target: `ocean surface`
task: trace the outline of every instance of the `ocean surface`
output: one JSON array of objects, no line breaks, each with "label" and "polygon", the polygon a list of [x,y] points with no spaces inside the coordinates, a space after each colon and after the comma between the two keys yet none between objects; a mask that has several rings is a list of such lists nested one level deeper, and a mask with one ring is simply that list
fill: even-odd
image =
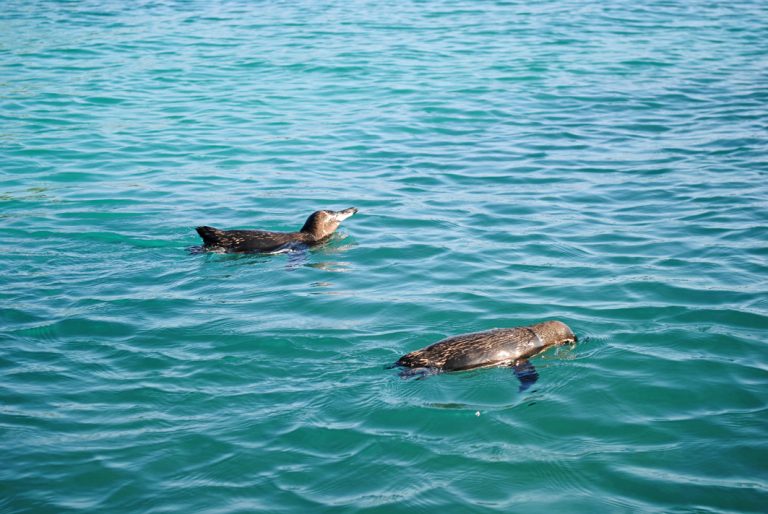
[{"label": "ocean surface", "polygon": [[[768,5],[765,1],[407,1],[3,1],[0,17],[0,513],[468,513],[762,513],[768,506]],[[576,346],[553,349],[532,360],[541,378],[525,393],[508,367],[405,380],[387,366],[403,354],[455,334],[535,323],[548,318],[566,321],[581,339]],[[272,255],[201,254],[195,225],[296,231],[313,210],[359,208],[328,243],[309,251]]]}]

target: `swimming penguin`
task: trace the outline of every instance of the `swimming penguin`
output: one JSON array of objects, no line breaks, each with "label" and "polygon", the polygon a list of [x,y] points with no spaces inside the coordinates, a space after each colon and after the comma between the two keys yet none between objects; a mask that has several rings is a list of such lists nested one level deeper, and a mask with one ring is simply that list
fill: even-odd
[{"label": "swimming penguin", "polygon": [[481,332],[459,335],[442,340],[425,348],[404,355],[390,367],[400,366],[408,369],[401,372],[401,377],[406,378],[413,376],[423,377],[429,374],[496,366],[511,366],[521,383],[520,392],[524,391],[536,382],[539,375],[527,359],[536,355],[553,346],[576,342],[577,338],[568,326],[559,321],[546,321],[531,326],[496,329]]},{"label": "swimming penguin", "polygon": [[275,232],[256,230],[222,230],[207,226],[196,227],[197,232],[204,241],[204,249],[223,251],[229,253],[247,252],[264,253],[277,251],[297,245],[312,246],[322,242],[334,232],[343,220],[358,212],[356,208],[353,207],[339,211],[322,210],[315,212],[308,217],[303,227],[297,232]]}]

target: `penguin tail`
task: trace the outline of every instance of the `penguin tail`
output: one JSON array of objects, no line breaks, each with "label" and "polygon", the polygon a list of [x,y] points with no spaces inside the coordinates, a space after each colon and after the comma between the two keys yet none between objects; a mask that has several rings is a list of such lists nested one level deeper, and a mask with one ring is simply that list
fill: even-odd
[{"label": "penguin tail", "polygon": [[213,227],[207,226],[198,226],[196,230],[206,246],[215,246],[221,241],[222,231]]}]

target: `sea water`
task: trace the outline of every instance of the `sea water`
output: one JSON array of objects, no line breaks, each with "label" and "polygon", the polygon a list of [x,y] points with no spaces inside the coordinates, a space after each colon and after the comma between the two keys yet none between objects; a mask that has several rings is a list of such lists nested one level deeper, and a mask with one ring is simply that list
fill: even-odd
[{"label": "sea water", "polygon": [[[0,511],[4,513],[489,512],[765,512],[768,497],[768,4],[762,1],[415,1],[5,1],[0,12]],[[512,370],[499,368],[405,380],[387,366],[403,354],[456,334],[548,320],[563,320],[581,340],[533,359],[540,381],[522,394]],[[360,209],[325,246],[278,256],[196,253],[195,225],[296,231],[314,209]]]}]

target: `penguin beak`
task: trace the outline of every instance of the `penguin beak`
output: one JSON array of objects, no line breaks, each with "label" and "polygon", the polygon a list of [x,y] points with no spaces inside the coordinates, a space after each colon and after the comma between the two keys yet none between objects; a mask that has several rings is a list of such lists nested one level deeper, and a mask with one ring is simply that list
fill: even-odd
[{"label": "penguin beak", "polygon": [[351,207],[344,210],[334,212],[334,217],[336,221],[340,222],[344,220],[358,212],[358,209],[354,207]]}]

